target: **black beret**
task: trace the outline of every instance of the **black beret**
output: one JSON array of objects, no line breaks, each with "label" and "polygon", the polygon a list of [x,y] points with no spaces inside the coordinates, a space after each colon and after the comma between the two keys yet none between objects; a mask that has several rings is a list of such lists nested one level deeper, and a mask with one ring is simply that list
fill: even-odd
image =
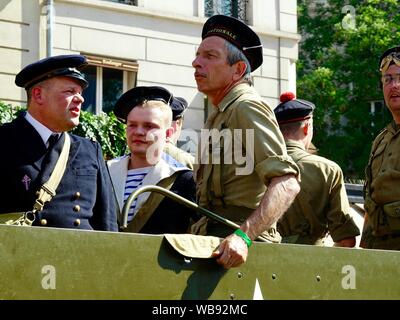
[{"label": "black beret", "polygon": [[127,91],[118,99],[116,103],[113,111],[117,118],[122,122],[126,123],[127,117],[129,113],[134,107],[143,103],[146,101],[154,100],[163,102],[170,106],[173,96],[167,89],[157,86],[138,86]]},{"label": "black beret", "polygon": [[42,59],[25,67],[16,75],[15,82],[16,85],[23,88],[28,89],[37,83],[50,78],[58,76],[63,76],[75,78],[81,82],[83,89],[87,88],[88,83],[80,71],[80,69],[87,64],[87,60],[85,56],[81,55],[59,55]]},{"label": "black beret", "polygon": [[172,111],[173,115],[173,121],[175,121],[181,118],[182,118],[183,115],[188,105],[187,101],[184,98],[180,97],[173,97],[172,101],[170,106],[171,106]]},{"label": "black beret", "polygon": [[246,24],[235,18],[223,15],[214,15],[205,22],[202,32],[202,40],[210,36],[218,36],[223,38],[231,43],[244,53],[250,64],[252,71],[256,70],[263,62],[262,45],[258,35],[248,26]]},{"label": "black beret", "polygon": [[[397,47],[393,47],[385,51],[381,56],[379,62],[379,70],[382,71],[386,71],[387,69],[390,65],[394,57],[397,58],[397,61],[400,62],[400,46],[395,46]],[[386,59],[385,60],[385,61],[382,60]]]},{"label": "black beret", "polygon": [[308,101],[300,99],[295,99],[295,95],[289,91],[285,93],[281,94],[280,100],[281,102],[274,110],[275,115],[279,124],[291,123],[301,121],[310,118],[312,113],[315,108],[314,104]]}]

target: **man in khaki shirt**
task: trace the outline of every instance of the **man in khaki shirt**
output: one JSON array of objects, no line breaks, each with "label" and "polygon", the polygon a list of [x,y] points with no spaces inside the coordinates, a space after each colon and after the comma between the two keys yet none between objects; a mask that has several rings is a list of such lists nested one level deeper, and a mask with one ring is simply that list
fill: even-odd
[{"label": "man in khaki shirt", "polygon": [[314,104],[306,100],[296,99],[293,93],[287,92],[281,95],[281,102],[274,110],[278,123],[285,139],[288,153],[298,165],[301,174],[300,191],[293,203],[278,223],[278,230],[282,237],[282,242],[289,243],[322,245],[324,238],[328,231],[337,246],[346,247],[354,247],[356,242],[355,237],[361,233],[350,215],[350,207],[345,188],[342,170],[336,163],[325,158],[307,152],[313,137],[313,118]]},{"label": "man in khaki shirt", "polygon": [[262,63],[262,46],[259,38],[247,25],[232,17],[217,15],[208,19],[202,30],[202,40],[193,63],[198,90],[208,96],[214,110],[210,115],[201,133],[199,159],[200,164],[196,171],[197,197],[200,206],[207,208],[239,224],[241,228],[235,231],[210,220],[207,229],[207,234],[226,237],[214,254],[218,263],[227,268],[238,266],[246,261],[251,241],[272,227],[289,206],[299,191],[299,185],[297,180],[298,168],[287,154],[283,138],[279,130],[273,111],[250,85],[250,73],[258,68]]},{"label": "man in khaki shirt", "polygon": [[369,160],[366,170],[365,197],[365,208],[366,212],[361,242],[361,246],[365,248],[395,250],[400,250],[400,135],[400,45],[386,50],[382,55],[379,62],[385,102],[392,114],[393,120],[376,138],[373,143]]}]

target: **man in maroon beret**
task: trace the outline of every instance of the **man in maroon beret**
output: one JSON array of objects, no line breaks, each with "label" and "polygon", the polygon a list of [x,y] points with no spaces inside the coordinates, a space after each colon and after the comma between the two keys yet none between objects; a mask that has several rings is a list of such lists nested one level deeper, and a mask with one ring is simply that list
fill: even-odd
[{"label": "man in maroon beret", "polygon": [[287,243],[324,245],[324,239],[328,232],[337,246],[346,247],[354,247],[356,242],[355,237],[361,233],[350,215],[350,207],[346,192],[342,170],[337,164],[323,157],[311,154],[308,151],[313,135],[313,112],[315,108],[314,104],[306,100],[296,99],[294,93],[286,92],[281,95],[281,102],[274,110],[280,128],[285,139],[288,153],[298,165],[301,174],[300,191],[293,203],[278,222],[278,230],[282,237],[282,242]]}]

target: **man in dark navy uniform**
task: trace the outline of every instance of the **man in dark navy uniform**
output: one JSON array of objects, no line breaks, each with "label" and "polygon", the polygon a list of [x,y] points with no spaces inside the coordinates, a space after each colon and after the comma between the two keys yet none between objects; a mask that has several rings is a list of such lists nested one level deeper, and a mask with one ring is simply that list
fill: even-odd
[{"label": "man in dark navy uniform", "polygon": [[[64,144],[66,132],[77,126],[83,101],[82,92],[88,84],[80,70],[87,63],[85,57],[80,55],[62,55],[43,59],[27,66],[17,75],[15,81],[16,85],[26,89],[28,98],[27,111],[11,122],[0,127],[0,147],[2,154],[0,161],[0,213],[24,212],[32,210],[40,188],[50,177]],[[33,225],[39,226],[117,231],[116,207],[110,177],[103,158],[100,145],[96,142],[70,134],[71,145],[65,171],[56,191],[56,195],[44,205],[43,209],[35,214]]]}]

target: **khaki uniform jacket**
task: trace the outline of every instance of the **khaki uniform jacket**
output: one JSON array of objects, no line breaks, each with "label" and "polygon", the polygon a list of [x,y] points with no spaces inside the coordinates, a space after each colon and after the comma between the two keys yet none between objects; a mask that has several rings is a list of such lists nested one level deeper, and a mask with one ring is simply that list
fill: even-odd
[{"label": "khaki uniform jacket", "polygon": [[311,240],[306,244],[313,244],[324,237],[328,230],[331,235],[332,239],[336,242],[345,238],[358,236],[360,232],[350,215],[350,208],[345,188],[342,170],[336,163],[325,158],[307,153],[302,143],[292,140],[287,140],[286,143],[288,153],[296,162],[300,170],[301,178],[300,185],[301,189],[294,202],[285,214],[278,222],[278,230],[283,238],[283,242],[285,242],[285,237],[297,235],[305,241],[293,241],[296,243],[306,243],[309,238]]},{"label": "khaki uniform jacket", "polygon": [[243,210],[246,216],[233,218],[229,216],[225,217],[241,222],[253,210],[257,207],[268,186],[270,179],[288,174],[298,175],[298,167],[287,154],[283,137],[280,131],[273,111],[262,99],[254,89],[247,84],[243,83],[232,88],[208,118],[205,125],[205,129],[216,129],[216,133],[222,134],[227,138],[221,143],[212,140],[206,135],[207,131],[202,130],[199,147],[199,166],[195,165],[197,184],[197,197],[199,205],[210,209],[223,206],[233,206],[241,208],[246,208],[252,210]]},{"label": "khaki uniform jacket", "polygon": [[[386,249],[400,249],[400,188],[398,187],[400,184],[400,126],[392,122],[377,136],[373,143],[368,165],[366,169],[365,207],[368,217],[367,221],[364,225],[363,232],[362,241],[367,243],[367,248]],[[388,239],[387,235],[396,235],[396,239]],[[371,242],[371,236],[373,241],[374,243]]]}]

